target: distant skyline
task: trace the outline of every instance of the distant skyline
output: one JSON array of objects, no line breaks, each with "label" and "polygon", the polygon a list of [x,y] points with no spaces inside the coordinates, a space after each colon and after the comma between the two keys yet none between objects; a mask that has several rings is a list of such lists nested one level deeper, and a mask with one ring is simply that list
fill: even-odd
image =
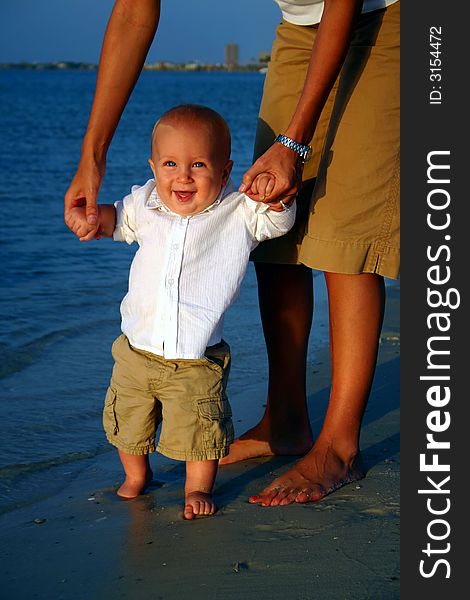
[{"label": "distant skyline", "polygon": [[[274,37],[274,30],[280,19],[280,10],[273,0],[238,0],[231,2],[214,0],[162,0],[162,13],[158,32],[147,58],[148,63],[158,61],[224,63],[224,48],[227,43],[239,44],[239,62],[243,64],[257,59],[260,52],[269,51]],[[0,62],[44,62],[71,61],[97,63],[105,29],[114,1],[107,0],[0,0]],[[211,23],[210,30],[205,24]]]}]

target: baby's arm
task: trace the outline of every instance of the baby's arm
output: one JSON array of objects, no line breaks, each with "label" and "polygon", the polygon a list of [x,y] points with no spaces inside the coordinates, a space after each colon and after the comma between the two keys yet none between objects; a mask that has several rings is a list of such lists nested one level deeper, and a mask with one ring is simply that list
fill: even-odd
[{"label": "baby's arm", "polygon": [[79,237],[80,241],[88,241],[95,238],[98,239],[102,236],[112,238],[116,223],[116,210],[114,205],[104,204],[98,205],[98,218],[96,227],[92,229],[87,221],[85,207],[75,207],[70,210],[69,217],[67,224],[72,231]]},{"label": "baby's arm", "polygon": [[296,212],[296,205],[295,200],[283,206],[279,201],[269,202],[263,202],[254,200],[249,196],[245,194],[245,201],[243,205],[245,208],[245,221],[253,239],[259,242],[281,236],[288,232],[294,224]]}]

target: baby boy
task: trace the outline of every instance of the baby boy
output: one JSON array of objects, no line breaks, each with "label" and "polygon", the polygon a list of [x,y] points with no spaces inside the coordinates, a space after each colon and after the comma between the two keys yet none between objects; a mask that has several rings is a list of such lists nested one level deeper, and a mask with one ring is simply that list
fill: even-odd
[{"label": "baby boy", "polygon": [[[156,450],[169,458],[186,461],[184,518],[215,514],[216,508],[212,494],[219,459],[226,455],[233,438],[233,429],[226,389],[230,363],[230,349],[222,337],[224,313],[238,295],[251,252],[261,241],[283,235],[293,226],[295,206],[279,212],[234,190],[229,178],[233,163],[230,159],[230,132],[224,119],[210,108],[194,105],[181,105],[166,112],[155,125],[152,136],[152,156],[149,161],[154,177],[141,187],[134,186],[130,194],[114,204],[98,205],[98,225],[91,232],[86,220],[84,207],[74,207],[70,228],[82,240],[103,236],[140,245],[130,268],[129,290],[121,305],[122,335],[113,343],[114,368],[105,401],[103,421],[108,440],[118,449],[126,477],[117,494],[125,499],[140,495],[152,478],[148,456]],[[257,182],[258,189],[272,189],[273,183],[269,174],[261,174]],[[160,422],[162,426],[157,447],[154,438]]]}]

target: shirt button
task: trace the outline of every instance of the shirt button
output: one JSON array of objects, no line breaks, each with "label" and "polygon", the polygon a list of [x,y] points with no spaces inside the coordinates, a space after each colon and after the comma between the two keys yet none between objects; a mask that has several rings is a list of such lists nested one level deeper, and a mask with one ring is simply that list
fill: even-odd
[{"label": "shirt button", "polygon": [[174,245],[173,243],[173,249],[177,250],[178,248],[179,250],[179,244],[175,243]]},{"label": "shirt button", "polygon": [[171,277],[169,280],[168,278],[168,283],[170,286],[173,285],[174,281],[173,277],[172,279]]}]

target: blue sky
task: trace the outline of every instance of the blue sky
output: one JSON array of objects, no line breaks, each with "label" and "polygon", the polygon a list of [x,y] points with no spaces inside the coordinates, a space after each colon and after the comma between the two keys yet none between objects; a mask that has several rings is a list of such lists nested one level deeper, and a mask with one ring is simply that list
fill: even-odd
[{"label": "blue sky", "polygon": [[[157,36],[148,56],[149,61],[168,60],[179,62],[198,60],[205,62],[223,62],[224,45],[231,42],[239,44],[241,64],[257,57],[260,51],[269,51],[274,35],[274,29],[280,18],[280,11],[274,0],[162,0],[162,15]],[[98,62],[100,47],[106,24],[113,5],[113,0],[0,0],[0,62],[36,61],[41,62],[68,60],[73,61]]]}]

